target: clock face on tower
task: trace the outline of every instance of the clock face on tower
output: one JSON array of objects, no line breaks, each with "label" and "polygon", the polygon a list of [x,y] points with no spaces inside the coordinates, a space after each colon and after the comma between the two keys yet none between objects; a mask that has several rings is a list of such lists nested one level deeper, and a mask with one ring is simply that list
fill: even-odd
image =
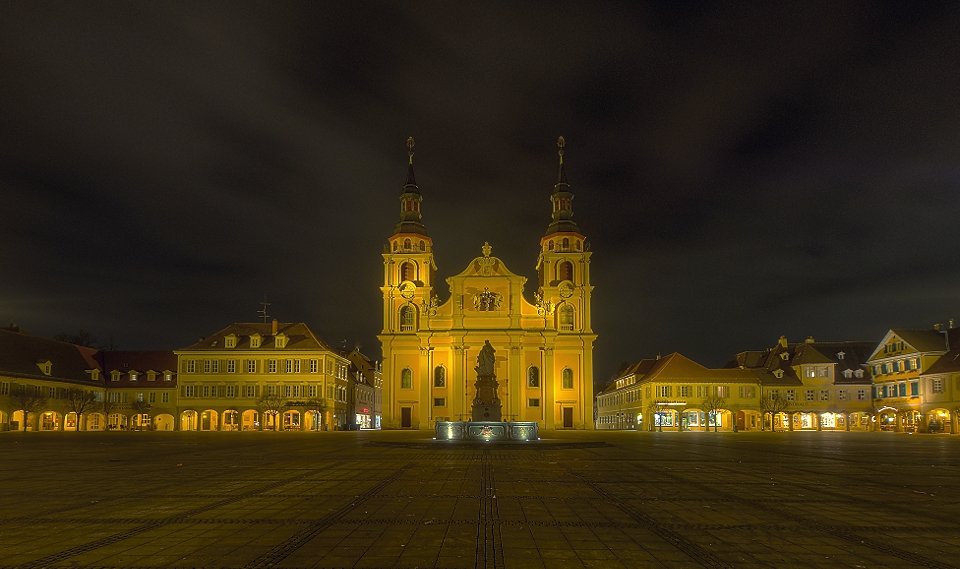
[{"label": "clock face on tower", "polygon": [[565,299],[571,297],[574,291],[574,285],[568,281],[564,281],[559,285],[559,289],[558,291],[560,296]]},{"label": "clock face on tower", "polygon": [[403,281],[398,287],[402,297],[408,300],[412,298],[416,291],[416,285],[410,281]]}]

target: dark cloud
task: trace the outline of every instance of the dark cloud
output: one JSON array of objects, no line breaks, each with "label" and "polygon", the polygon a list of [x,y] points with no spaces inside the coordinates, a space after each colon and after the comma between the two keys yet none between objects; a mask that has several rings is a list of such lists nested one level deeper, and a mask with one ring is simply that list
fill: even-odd
[{"label": "dark cloud", "polygon": [[456,274],[487,240],[511,269],[532,278],[539,240],[549,220],[548,195],[556,178],[556,136],[567,137],[567,173],[576,195],[576,218],[594,246],[596,377],[607,378],[622,361],[676,350],[712,366],[739,350],[770,345],[777,337],[872,340],[892,326],[923,327],[958,316],[960,139],[959,10],[954,3],[883,2],[725,5],[676,1],[645,3],[255,3],[3,3],[0,11],[0,197],[4,204],[0,316],[44,335],[83,327],[129,348],[180,347],[233,321],[253,319],[265,293],[277,318],[306,321],[332,342],[359,342],[376,357],[382,246],[395,224],[408,135],[416,136],[416,168],[441,276]]}]

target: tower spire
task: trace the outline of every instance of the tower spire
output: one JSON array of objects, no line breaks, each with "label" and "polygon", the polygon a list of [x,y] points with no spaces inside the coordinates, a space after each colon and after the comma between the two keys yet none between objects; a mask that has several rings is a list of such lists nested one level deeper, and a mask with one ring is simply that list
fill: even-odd
[{"label": "tower spire", "polygon": [[411,186],[418,191],[415,178],[413,164],[413,157],[414,153],[413,149],[415,142],[413,137],[408,137],[406,144],[408,148],[408,152],[409,160],[407,177],[405,187],[405,189]]},{"label": "tower spire", "polygon": [[563,184],[564,185],[568,185],[567,183],[563,160],[565,141],[563,136],[559,136],[557,144],[558,148],[559,162],[559,170],[558,181],[557,185]]},{"label": "tower spire", "polygon": [[427,232],[421,220],[420,205],[422,197],[416,183],[413,166],[413,149],[415,142],[413,137],[408,137],[406,143],[408,150],[408,170],[406,180],[400,195],[401,209],[400,221],[395,229],[394,234],[409,233],[426,236]]},{"label": "tower spire", "polygon": [[552,221],[548,227],[546,235],[568,232],[579,233],[579,229],[573,218],[572,205],[573,195],[567,182],[563,159],[565,150],[565,138],[561,135],[557,141],[559,160],[559,167],[558,180],[554,187],[550,200],[552,204]]}]

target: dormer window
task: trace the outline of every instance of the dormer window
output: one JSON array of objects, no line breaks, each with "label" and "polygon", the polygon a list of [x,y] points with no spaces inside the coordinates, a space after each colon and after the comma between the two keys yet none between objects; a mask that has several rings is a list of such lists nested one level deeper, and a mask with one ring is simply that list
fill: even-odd
[{"label": "dormer window", "polygon": [[838,360],[843,360],[845,355],[845,353],[841,351],[836,354]]},{"label": "dormer window", "polygon": [[92,370],[87,370],[87,373],[89,373],[91,377],[91,380],[96,381],[99,379],[99,370],[97,369],[90,369]]},{"label": "dormer window", "polygon": [[111,372],[111,381],[115,382],[119,382],[120,380],[121,373],[119,371],[115,370]]},{"label": "dormer window", "polygon": [[284,333],[280,333],[275,336],[275,348],[285,348],[288,342],[288,338]]},{"label": "dormer window", "polygon": [[854,371],[854,376],[858,378],[862,378],[864,374],[863,370],[862,369],[858,369]]},{"label": "dormer window", "polygon": [[52,362],[48,360],[42,360],[37,362],[37,365],[43,374],[49,376],[52,372]]},{"label": "dormer window", "polygon": [[235,334],[231,334],[224,337],[224,346],[227,348],[236,348],[237,337]]},{"label": "dormer window", "polygon": [[134,381],[134,382],[138,380],[138,373],[134,371],[132,371],[129,373],[130,381]]},{"label": "dormer window", "polygon": [[853,374],[853,371],[849,369],[845,369],[847,370],[843,370],[843,374],[845,378],[851,378]]},{"label": "dormer window", "polygon": [[782,352],[781,354],[780,352],[780,357],[785,361],[789,359],[789,354],[786,352]]},{"label": "dormer window", "polygon": [[167,370],[164,374],[164,381],[172,381],[172,372],[168,371]]},{"label": "dormer window", "polygon": [[148,371],[147,374],[147,381],[155,381],[156,379],[156,372],[152,371]]},{"label": "dormer window", "polygon": [[262,338],[260,334],[252,334],[250,337],[250,348],[259,348],[261,345],[261,340]]},{"label": "dormer window", "polygon": [[778,369],[777,369],[773,371],[774,376],[779,379],[782,378],[784,374],[782,370]]}]

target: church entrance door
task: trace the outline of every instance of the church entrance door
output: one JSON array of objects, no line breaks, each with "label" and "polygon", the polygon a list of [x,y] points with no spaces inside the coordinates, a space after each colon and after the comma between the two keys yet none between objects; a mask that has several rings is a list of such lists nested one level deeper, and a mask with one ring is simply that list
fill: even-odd
[{"label": "church entrance door", "polygon": [[401,428],[411,428],[412,424],[411,417],[411,413],[412,409],[409,407],[401,407]]},{"label": "church entrance door", "polygon": [[565,407],[562,409],[563,421],[563,428],[573,428],[573,411],[574,411],[572,407]]}]

